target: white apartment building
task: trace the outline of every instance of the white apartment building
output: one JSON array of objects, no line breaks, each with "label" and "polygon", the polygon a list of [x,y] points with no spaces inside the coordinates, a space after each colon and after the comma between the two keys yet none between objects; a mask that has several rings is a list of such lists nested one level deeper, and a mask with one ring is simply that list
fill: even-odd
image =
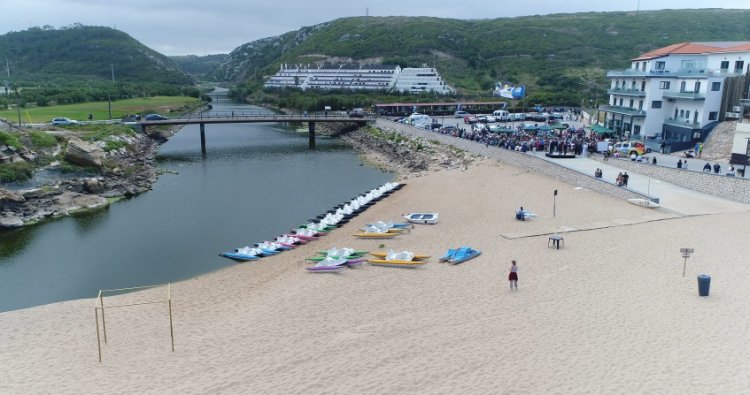
[{"label": "white apartment building", "polygon": [[404,68],[396,76],[396,80],[393,89],[400,92],[408,92],[414,94],[426,92],[432,92],[443,95],[452,93],[453,91],[442,79],[435,68],[422,67],[420,68]]},{"label": "white apartment building", "polygon": [[386,91],[394,90],[402,92],[418,93],[431,91],[438,94],[449,94],[453,91],[442,79],[435,68],[401,68],[397,66],[381,66],[371,65],[361,66],[354,64],[340,65],[336,67],[320,68],[312,68],[300,65],[290,65],[283,64],[278,72],[267,80],[264,86],[270,88],[298,88],[303,90],[314,89],[334,90],[338,89],[353,90],[375,91],[379,90]]},{"label": "white apartment building", "polygon": [[[734,114],[740,103],[728,103],[728,91],[727,84],[728,78],[746,76],[750,70],[750,41],[744,42],[697,42],[676,44],[645,53],[632,60],[631,68],[624,70],[614,70],[607,73],[610,83],[608,104],[599,107],[599,120],[617,135],[635,139],[654,137],[663,139],[668,145],[667,150],[678,150],[690,147],[697,141],[704,139],[717,123]],[[745,93],[748,88],[745,84],[741,89]]]}]

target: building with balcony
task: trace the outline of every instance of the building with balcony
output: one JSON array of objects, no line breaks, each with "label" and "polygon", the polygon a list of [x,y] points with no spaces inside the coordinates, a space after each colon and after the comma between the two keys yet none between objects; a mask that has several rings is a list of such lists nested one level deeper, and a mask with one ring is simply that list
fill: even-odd
[{"label": "building with balcony", "polygon": [[[610,83],[608,104],[599,107],[600,121],[617,135],[626,138],[638,139],[651,137],[662,138],[671,150],[681,150],[692,146],[697,140],[703,140],[717,123],[731,117],[741,117],[747,97],[750,66],[750,41],[742,42],[697,42],[676,44],[645,53],[632,60],[630,68],[625,70],[613,70],[606,73]],[[735,111],[739,105],[742,109],[739,114]]]},{"label": "building with balcony", "polygon": [[449,94],[453,91],[442,79],[435,68],[402,68],[398,66],[343,64],[333,67],[312,67],[301,65],[291,65],[283,64],[278,72],[272,76],[263,85],[268,88],[297,88],[302,90],[313,89],[332,90],[393,91],[415,93],[430,92],[440,94]]}]

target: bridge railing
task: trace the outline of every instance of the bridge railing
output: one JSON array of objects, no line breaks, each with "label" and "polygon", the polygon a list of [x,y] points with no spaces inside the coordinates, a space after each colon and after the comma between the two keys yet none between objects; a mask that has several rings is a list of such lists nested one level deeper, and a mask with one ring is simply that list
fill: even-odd
[{"label": "bridge railing", "polygon": [[295,121],[316,120],[337,119],[348,120],[371,119],[375,116],[353,117],[346,113],[334,112],[330,113],[288,114],[276,114],[265,111],[239,112],[216,112],[212,111],[203,113],[189,114],[185,116],[170,118],[171,119],[191,120],[212,119],[260,119],[272,121]]}]

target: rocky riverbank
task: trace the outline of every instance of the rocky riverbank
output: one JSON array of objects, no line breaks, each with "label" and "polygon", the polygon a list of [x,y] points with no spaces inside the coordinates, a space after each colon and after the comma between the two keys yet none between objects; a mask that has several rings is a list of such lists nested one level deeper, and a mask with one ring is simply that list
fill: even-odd
[{"label": "rocky riverbank", "polygon": [[366,161],[380,168],[397,173],[402,179],[410,177],[419,176],[435,171],[449,169],[466,169],[478,160],[480,156],[449,145],[442,144],[435,140],[427,140],[419,138],[412,138],[399,133],[392,129],[369,126],[340,135],[341,137],[363,155]]},{"label": "rocky riverbank", "polygon": [[[12,229],[80,211],[106,207],[111,202],[120,198],[133,196],[151,189],[161,172],[155,159],[159,146],[180,128],[175,127],[148,134],[136,133],[109,136],[104,140],[93,142],[86,141],[78,137],[78,133],[73,131],[47,131],[58,141],[54,146],[36,150],[12,145],[0,145],[0,161],[4,163],[32,163],[39,157],[62,158],[64,161],[54,160],[45,167],[49,169],[58,169],[64,166],[79,166],[79,172],[94,174],[59,181],[28,189],[18,189],[0,188],[0,229]],[[12,131],[22,136],[25,131]]]}]

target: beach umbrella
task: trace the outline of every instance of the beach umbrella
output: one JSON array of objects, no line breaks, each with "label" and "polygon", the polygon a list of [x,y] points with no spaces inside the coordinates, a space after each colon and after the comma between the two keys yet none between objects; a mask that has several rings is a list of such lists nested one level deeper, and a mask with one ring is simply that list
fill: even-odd
[{"label": "beach umbrella", "polygon": [[562,130],[567,129],[567,127],[561,124],[555,124],[550,127],[553,129],[558,130]]}]

